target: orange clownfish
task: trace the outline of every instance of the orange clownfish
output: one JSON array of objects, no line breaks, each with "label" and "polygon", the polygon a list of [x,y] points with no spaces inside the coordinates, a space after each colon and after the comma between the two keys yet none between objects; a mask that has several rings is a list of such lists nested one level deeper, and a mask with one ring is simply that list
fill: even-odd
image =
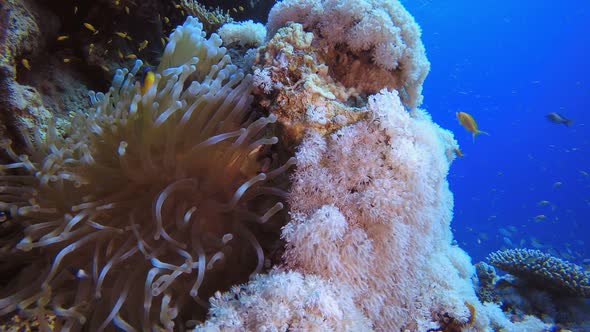
[{"label": "orange clownfish", "polygon": [[144,72],[144,76],[143,83],[141,87],[141,93],[142,95],[146,93],[148,89],[152,86],[155,80],[155,74],[149,68],[147,66]]},{"label": "orange clownfish", "polygon": [[482,131],[478,129],[478,126],[476,122],[473,117],[469,114],[464,112],[457,112],[456,114],[457,118],[462,126],[469,131],[472,132],[473,138],[473,142],[474,140],[476,135],[481,134],[483,134],[490,135],[486,132]]}]

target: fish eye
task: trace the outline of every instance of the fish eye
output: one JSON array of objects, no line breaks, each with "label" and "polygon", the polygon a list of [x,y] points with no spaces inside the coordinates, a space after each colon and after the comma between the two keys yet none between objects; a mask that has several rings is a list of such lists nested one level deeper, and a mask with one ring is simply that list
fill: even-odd
[{"label": "fish eye", "polygon": [[9,211],[1,211],[0,209],[0,223],[2,223],[12,220],[11,215]]},{"label": "fish eye", "polygon": [[147,65],[145,65],[141,71],[141,81],[143,81],[148,72],[152,71],[152,70],[151,66]]}]

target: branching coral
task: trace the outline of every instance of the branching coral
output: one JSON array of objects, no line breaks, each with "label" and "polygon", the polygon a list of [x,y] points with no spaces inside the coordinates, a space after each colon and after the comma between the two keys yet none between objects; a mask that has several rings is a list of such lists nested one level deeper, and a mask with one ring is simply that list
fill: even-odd
[{"label": "branching coral", "polygon": [[201,23],[190,17],[171,36],[152,84],[143,86],[137,75],[141,61],[130,71],[118,70],[109,93],[90,95],[96,108],[88,114],[79,114],[65,139],[51,129],[46,138],[29,142],[28,154],[18,155],[5,140],[2,145],[12,162],[0,167],[0,209],[9,212],[14,227],[23,227],[24,236],[19,242],[11,232],[0,237],[1,273],[14,272],[21,264],[26,266],[7,284],[0,289],[0,316],[18,310],[23,314],[40,317],[50,311],[58,317],[56,325],[65,329],[84,327],[93,331],[116,327],[126,330],[173,330],[203,313],[194,307],[218,289],[223,289],[263,270],[265,243],[258,240],[265,233],[276,233],[280,224],[271,220],[284,206],[279,200],[286,194],[276,186],[278,178],[295,160],[290,160],[280,167],[264,153],[278,138],[265,136],[266,128],[275,121],[275,116],[259,117],[249,110],[251,79],[231,64],[217,34],[206,40]]},{"label": "branching coral", "polygon": [[573,296],[586,297],[590,297],[590,273],[579,266],[544,253],[538,250],[524,249],[508,249],[510,250],[499,251],[491,253],[487,258],[490,263],[496,267],[536,285],[546,289]]}]

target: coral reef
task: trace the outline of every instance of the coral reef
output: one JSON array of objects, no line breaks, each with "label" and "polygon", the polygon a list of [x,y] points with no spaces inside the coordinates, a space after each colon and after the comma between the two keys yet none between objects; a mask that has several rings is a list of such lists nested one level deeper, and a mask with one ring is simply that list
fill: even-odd
[{"label": "coral reef", "polygon": [[15,315],[5,322],[0,323],[0,331],[7,332],[21,332],[44,331],[55,331],[55,315],[46,315],[45,319],[37,319],[37,317],[24,318],[17,314]]},{"label": "coral reef", "polygon": [[269,38],[275,35],[279,28],[290,22],[301,23],[307,32],[313,32],[320,44],[317,48],[325,48],[328,54],[329,66],[338,80],[347,87],[353,87],[361,95],[375,94],[385,87],[398,90],[404,105],[414,109],[422,103],[422,84],[429,70],[430,65],[426,57],[424,47],[420,38],[420,28],[398,0],[285,0],[277,3],[270,11],[267,28]]},{"label": "coral reef", "polygon": [[280,123],[284,126],[286,134],[284,139],[294,145],[298,144],[307,129],[313,129],[325,135],[368,116],[367,112],[351,104],[349,100],[354,99],[355,93],[332,79],[324,59],[327,55],[313,45],[314,35],[303,31],[302,24],[291,24],[282,28],[259,51],[254,72],[254,84],[258,102],[261,106],[277,116]]},{"label": "coral reef", "polygon": [[[452,133],[437,126],[425,110],[418,108],[422,101],[422,83],[429,69],[418,25],[398,0],[283,0],[271,10],[266,37],[262,25],[251,22],[231,23],[230,13],[245,14],[244,7],[268,6],[270,1],[222,2],[226,11],[207,11],[211,3],[116,0],[94,2],[74,7],[48,35],[58,49],[47,64],[60,74],[74,62],[88,77],[73,77],[78,86],[64,84],[60,89],[83,91],[87,81],[100,88],[100,78],[116,73],[108,93],[90,93],[91,108],[65,119],[73,124],[60,129],[58,120],[39,119],[49,130],[23,136],[18,147],[5,138],[1,142],[9,161],[0,165],[0,314],[14,325],[27,325],[30,318],[40,330],[56,329],[112,330],[158,330],[239,331],[243,330],[432,331],[542,331],[567,317],[554,308],[543,311],[535,307],[547,293],[527,297],[528,309],[518,309],[513,291],[521,284],[497,277],[492,266],[473,266],[468,255],[453,242],[451,230],[453,199],[446,178],[457,147]],[[20,76],[35,86],[56,75],[42,73],[39,61],[23,62],[20,58],[30,42],[21,38],[28,30],[42,42],[32,14],[29,26],[8,37],[12,49],[0,67],[14,83]],[[17,98],[21,108],[48,105],[69,116],[69,103],[83,105],[81,100],[60,101],[56,83],[27,101],[16,89],[3,91],[3,98]],[[190,17],[167,38],[163,37],[190,9],[199,12],[205,23]],[[490,302],[500,300],[510,303],[510,308]],[[472,279],[479,275],[477,294]],[[68,41],[68,48],[55,41]]]},{"label": "coral reef", "polygon": [[479,299],[483,302],[493,302],[497,303],[500,302],[495,295],[495,288],[498,277],[495,270],[493,266],[491,266],[484,262],[480,262],[476,264],[475,263],[477,280],[476,288],[476,292]]},{"label": "coral reef", "polygon": [[520,278],[525,280],[538,287],[565,295],[565,294],[577,297],[590,297],[590,273],[586,271],[580,266],[544,253],[538,250],[524,249],[510,249],[491,253],[487,259],[492,265]]},{"label": "coral reef", "polygon": [[[48,109],[43,104],[42,97],[38,90],[31,86],[24,83],[32,70],[38,70],[32,63],[32,59],[38,56],[39,50],[43,48],[47,41],[41,31],[56,31],[56,18],[43,10],[33,1],[25,0],[21,1],[15,0],[3,1],[0,7],[0,104],[2,108],[0,115],[0,136],[10,138],[18,143],[22,143],[22,135],[34,129],[43,131],[52,116]],[[45,20],[39,20],[42,16]]]},{"label": "coral reef", "polygon": [[[154,63],[163,51],[166,36],[174,24],[181,21],[180,9],[159,0],[149,0],[138,2],[125,0],[109,1],[75,2],[60,0],[42,2],[30,0],[6,0],[0,4],[0,90],[0,103],[7,111],[0,113],[0,133],[14,141],[16,150],[23,145],[23,135],[30,136],[32,131],[40,129],[44,133],[49,122],[53,121],[59,133],[64,134],[74,112],[90,107],[88,89],[103,91],[107,89],[116,68],[132,66],[137,57],[141,57],[145,63]],[[152,17],[154,13],[159,13],[160,17]]]},{"label": "coral reef", "polygon": [[314,275],[303,275],[297,272],[289,272],[273,271],[269,275],[259,276],[246,285],[232,287],[231,292],[221,294],[217,293],[211,300],[212,306],[210,313],[211,317],[203,326],[199,326],[195,331],[226,331],[231,330],[240,331],[244,330],[253,331],[371,331],[370,323],[354,304],[351,295],[348,290]]},{"label": "coral reef", "polygon": [[0,314],[5,315],[17,310],[24,315],[42,320],[46,313],[56,314],[56,329],[87,328],[94,331],[116,326],[124,330],[183,329],[185,322],[201,318],[206,309],[206,299],[216,291],[247,280],[248,276],[264,270],[265,254],[273,243],[265,241],[265,233],[277,239],[282,218],[273,218],[283,207],[284,192],[279,188],[280,176],[295,160],[279,166],[269,153],[277,138],[268,136],[268,127],[277,119],[273,116],[262,117],[250,111],[252,79],[233,66],[217,34],[205,39],[201,23],[190,17],[170,37],[159,67],[149,79],[138,78],[139,60],[131,71],[118,70],[108,93],[90,95],[95,108],[74,118],[72,128],[63,139],[51,125],[45,139],[38,136],[28,144],[28,154],[17,155],[5,139],[1,144],[13,162],[0,166],[0,208],[12,219],[3,224],[0,240],[1,275],[16,275],[0,288]]},{"label": "coral reef", "polygon": [[208,31],[210,32],[218,30],[224,24],[233,22],[233,18],[229,14],[228,12],[224,12],[220,9],[218,7],[209,11],[205,6],[198,2],[194,0],[181,0],[180,5],[188,15],[192,16],[196,18],[201,22],[202,22],[204,31]]},{"label": "coral reef", "polygon": [[[403,107],[397,93],[385,91],[370,97],[365,111],[371,114],[370,119],[347,126],[324,138],[311,130],[299,147],[290,198],[292,219],[283,229],[283,236],[287,242],[286,264],[289,268],[319,275],[327,279],[336,280],[352,290],[355,302],[373,322],[376,330],[427,330],[436,312],[447,312],[460,321],[467,321],[470,313],[463,301],[477,302],[469,277],[473,273],[468,258],[460,249],[451,246],[450,223],[452,198],[444,178],[449,166],[445,151],[454,143],[449,133],[438,128],[422,112],[411,116]],[[418,307],[412,302],[417,298],[422,298]]]},{"label": "coral reef", "polygon": [[230,22],[225,24],[218,29],[217,32],[222,39],[225,46],[236,45],[240,47],[250,46],[251,47],[258,47],[263,44],[266,34],[266,28],[261,23],[255,23],[251,20],[237,23]]},{"label": "coral reef", "polygon": [[467,321],[462,322],[457,320],[453,317],[450,316],[446,313],[441,315],[439,313],[440,318],[439,319],[442,323],[441,327],[429,329],[425,332],[459,332],[466,328],[467,328],[473,324],[477,313],[475,307],[468,302],[465,302],[465,304],[469,310],[469,317]]},{"label": "coral reef", "polygon": [[240,21],[252,19],[257,22],[266,22],[268,13],[273,5],[275,4],[276,0],[197,0],[204,7],[222,12],[229,13],[235,20]]},{"label": "coral reef", "polygon": [[[518,319],[522,317],[533,316],[542,318],[544,322],[553,326],[552,330],[558,331],[566,328],[572,331],[584,331],[590,329],[590,303],[586,300],[574,297],[570,295],[536,287],[534,283],[521,279],[509,274],[501,276],[496,275],[494,267],[481,262],[476,265],[478,282],[476,291],[481,301],[491,308],[493,302],[500,304],[502,310],[505,314],[513,319]],[[500,318],[502,311],[496,314]]]}]

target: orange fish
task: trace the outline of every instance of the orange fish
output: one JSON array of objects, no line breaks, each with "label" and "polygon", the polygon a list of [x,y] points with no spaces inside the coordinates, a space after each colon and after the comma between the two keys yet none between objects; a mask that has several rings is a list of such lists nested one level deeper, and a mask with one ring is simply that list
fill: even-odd
[{"label": "orange fish", "polygon": [[145,71],[143,84],[141,87],[141,93],[142,95],[146,93],[148,89],[152,86],[155,80],[155,74],[148,68],[150,67],[146,67]]},{"label": "orange fish", "polygon": [[469,131],[472,132],[473,138],[473,142],[474,140],[476,135],[481,134],[483,134],[490,135],[486,132],[482,131],[478,129],[478,126],[476,122],[473,117],[469,114],[464,112],[457,112],[456,114],[457,118],[462,126]]}]

